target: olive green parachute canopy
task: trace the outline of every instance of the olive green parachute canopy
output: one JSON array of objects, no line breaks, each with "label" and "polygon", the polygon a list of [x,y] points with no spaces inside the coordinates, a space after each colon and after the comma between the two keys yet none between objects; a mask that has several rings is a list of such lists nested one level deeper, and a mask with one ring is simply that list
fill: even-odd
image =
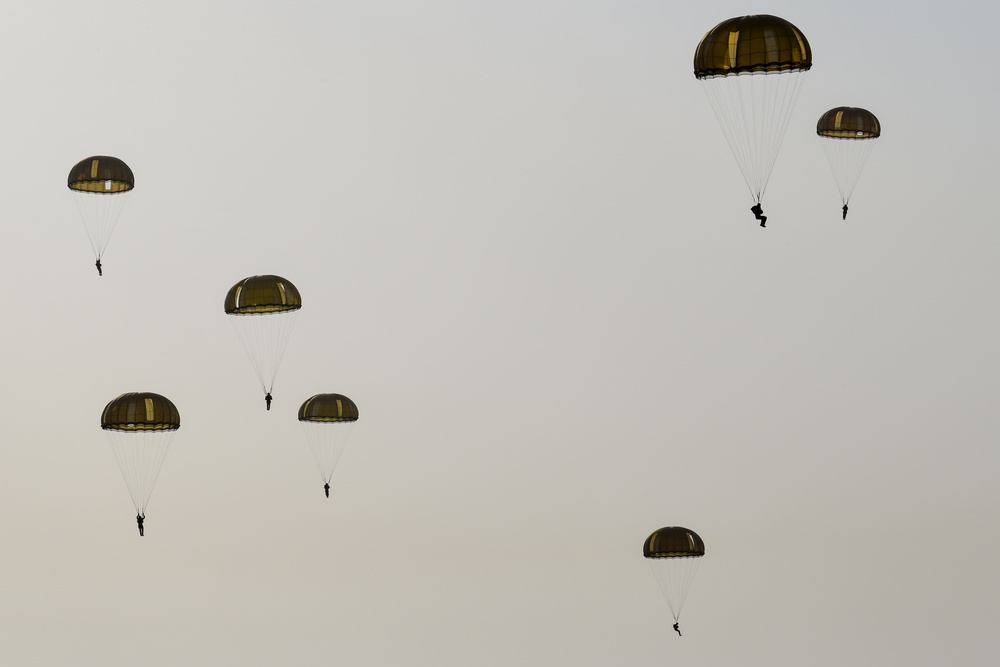
[{"label": "olive green parachute canopy", "polygon": [[298,412],[298,421],[327,423],[334,422],[353,422],[358,420],[359,414],[356,404],[349,398],[343,395],[335,393],[313,395],[301,405]]},{"label": "olive green parachute canopy", "polygon": [[298,290],[290,281],[275,275],[257,275],[243,279],[230,288],[225,299],[225,313],[232,315],[253,315],[288,312],[300,309],[302,305],[301,297]]},{"label": "olive green parachute canopy", "polygon": [[[812,65],[811,49],[804,35],[788,21],[771,15],[751,15],[724,20],[706,33],[697,46],[694,58],[694,73],[704,89],[732,153],[756,204],[760,205],[774,166],[803,78]],[[763,225],[762,211],[754,210],[755,216]]]},{"label": "olive green parachute canopy", "polygon": [[817,122],[817,134],[822,137],[841,139],[856,139],[861,140],[878,138],[880,134],[880,124],[876,116],[866,109],[854,107],[837,107],[824,113]]},{"label": "olive green parachute canopy", "polygon": [[276,275],[256,275],[243,279],[230,288],[225,299],[224,308],[231,321],[260,381],[269,410],[272,390],[278,369],[294,323],[296,313],[302,308],[302,302],[299,290],[289,281]]},{"label": "olive green parachute canopy", "polygon": [[751,73],[764,73],[809,70],[812,65],[812,53],[808,42],[800,30],[787,21],[778,17],[762,14],[731,18],[722,22],[707,32],[698,45],[694,58],[694,74],[698,79]]},{"label": "olive green parachute canopy", "polygon": [[121,159],[105,156],[93,156],[81,161],[73,167],[69,174],[67,183],[91,244],[96,259],[101,260],[125,203],[134,187],[135,183],[132,171]]},{"label": "olive green parachute canopy", "polygon": [[705,550],[704,542],[695,532],[683,527],[664,527],[652,533],[645,541],[643,547],[643,554],[652,569],[662,593],[671,611],[675,621],[679,621],[681,611]]},{"label": "olive green parachute canopy", "polygon": [[700,557],[705,554],[705,547],[703,541],[694,531],[681,527],[664,527],[652,533],[646,540],[643,547],[643,554],[645,558],[691,558]]},{"label": "olive green parachute canopy", "polygon": [[73,190],[83,192],[99,194],[112,194],[130,191],[134,188],[135,182],[132,171],[125,162],[115,157],[103,156],[92,156],[81,161],[74,166],[68,175],[68,187]]},{"label": "olive green parachute canopy", "polygon": [[846,221],[848,204],[875,143],[881,133],[881,125],[876,116],[868,110],[862,108],[842,106],[831,109],[823,114],[817,122],[817,132],[828,160],[843,203],[842,216]]},{"label": "olive green parachute canopy", "polygon": [[106,430],[136,432],[141,431],[172,431],[180,428],[180,419],[178,410],[170,400],[159,394],[148,392],[134,392],[120,395],[107,404],[101,416],[101,428]]},{"label": "olive green parachute canopy", "polygon": [[323,480],[326,493],[329,498],[329,484],[348,439],[359,415],[357,406],[351,399],[341,394],[333,393],[316,394],[306,400],[299,408],[298,417]]},{"label": "olive green parachute canopy", "polygon": [[170,400],[159,394],[148,392],[124,393],[107,404],[101,416],[101,427],[105,433],[115,459],[120,469],[138,515],[144,515],[152,491],[174,435],[180,426],[179,411]]}]

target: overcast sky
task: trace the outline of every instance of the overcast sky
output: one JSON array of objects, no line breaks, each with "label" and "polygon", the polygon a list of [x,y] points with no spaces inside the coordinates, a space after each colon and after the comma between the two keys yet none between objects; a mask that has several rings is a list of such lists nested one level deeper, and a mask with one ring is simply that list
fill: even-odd
[{"label": "overcast sky", "polygon": [[[0,474],[0,625],[5,663],[28,665],[589,665],[989,665],[995,661],[1000,537],[998,466],[997,156],[1000,90],[993,81],[995,4],[844,0],[836,4],[631,1],[377,2],[38,2],[8,6],[0,31],[4,70],[0,216],[5,222]],[[779,15],[802,29],[815,54],[764,199],[769,227],[760,229],[748,209],[753,203],[691,65],[702,34],[723,19],[755,12]],[[127,391],[157,391],[175,402],[182,420],[148,506],[145,537],[139,537],[129,496],[98,421],[105,403]],[[266,412],[254,372],[221,306],[228,288],[253,274],[279,274],[296,284],[304,301]],[[107,249],[101,278],[65,179],[71,166],[90,155],[116,155],[132,167],[137,182]],[[842,222],[839,195],[814,127],[821,113],[842,105],[866,107],[884,127]],[[708,550],[683,610],[681,639],[641,551],[647,534],[669,524],[699,532]],[[304,399],[322,391],[348,394],[361,412],[327,498],[295,412]]]}]

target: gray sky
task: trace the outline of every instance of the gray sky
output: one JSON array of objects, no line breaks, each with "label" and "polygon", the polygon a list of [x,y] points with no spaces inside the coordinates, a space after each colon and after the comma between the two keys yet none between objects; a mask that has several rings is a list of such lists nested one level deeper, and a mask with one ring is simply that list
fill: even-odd
[{"label": "gray sky", "polygon": [[[7,288],[0,466],[0,626],[11,665],[606,665],[648,662],[683,665],[987,665],[997,649],[998,425],[996,154],[1000,91],[990,80],[999,10],[985,2],[919,3],[849,0],[835,5],[641,2],[286,2],[24,3],[9,8],[0,30],[6,101],[0,200],[8,237],[0,276]],[[756,11],[785,17],[808,36],[815,56],[764,199],[769,228],[760,230],[747,208],[753,203],[690,65],[699,38],[718,21]],[[98,421],[105,403],[125,391],[157,391],[175,402],[183,419],[150,502],[145,538],[137,536],[131,503]],[[266,413],[250,364],[221,308],[226,292],[239,278],[275,273],[297,284],[304,302]],[[95,153],[121,157],[138,181],[104,256],[101,279],[64,179],[74,163]],[[862,106],[879,115],[884,131],[855,192],[847,222],[814,127],[820,113],[840,105]],[[703,536],[708,550],[684,609],[681,639],[641,552],[643,538],[663,525],[685,525]],[[320,392],[342,392],[357,401],[361,415],[326,498],[295,413],[303,399]]]}]

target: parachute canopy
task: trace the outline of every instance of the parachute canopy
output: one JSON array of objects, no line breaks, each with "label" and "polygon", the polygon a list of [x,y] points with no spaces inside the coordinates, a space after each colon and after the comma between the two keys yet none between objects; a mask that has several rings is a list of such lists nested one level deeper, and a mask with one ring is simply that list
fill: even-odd
[{"label": "parachute canopy", "polygon": [[679,620],[680,613],[701,559],[705,552],[704,542],[694,531],[681,527],[664,527],[652,533],[645,541],[643,547],[643,555],[648,560],[663,595],[673,615],[675,622]]},{"label": "parachute canopy", "polygon": [[681,527],[664,527],[652,533],[644,543],[643,554],[645,558],[694,558],[704,556],[705,548],[703,541],[694,531]]},{"label": "parachute canopy", "polygon": [[354,422],[358,420],[359,415],[357,406],[351,399],[343,395],[335,393],[313,395],[301,405],[298,412],[299,421],[322,423]]},{"label": "parachute canopy", "polygon": [[812,68],[812,53],[808,42],[800,30],[786,20],[770,15],[748,15],[723,21],[707,32],[697,46],[694,57],[694,75],[700,80],[727,141],[755,201],[759,205],[768,182],[805,72]]},{"label": "parachute canopy", "polygon": [[137,513],[143,515],[174,434],[180,427],[179,413],[175,405],[164,396],[149,392],[124,393],[108,403],[101,416],[101,428],[105,431],[113,454],[125,481]]},{"label": "parachute canopy", "polygon": [[252,365],[264,392],[268,410],[270,409],[271,391],[295,320],[294,315],[303,306],[299,290],[289,281],[276,275],[257,275],[244,278],[229,289],[224,302],[225,313],[232,316],[231,321]]},{"label": "parachute canopy", "polygon": [[74,166],[68,175],[68,187],[75,191],[100,194],[111,194],[124,192],[132,190],[135,185],[135,179],[132,171],[125,162],[115,157],[103,156],[92,156],[81,161]]},{"label": "parachute canopy", "polygon": [[107,404],[101,416],[101,428],[107,430],[133,432],[140,431],[170,431],[179,429],[180,425],[179,413],[175,405],[164,396],[149,392],[136,392],[122,394]]},{"label": "parachute canopy", "polygon": [[694,74],[698,79],[753,73],[768,73],[788,71],[805,71],[812,67],[812,55],[810,46],[804,35],[793,24],[779,17],[762,14],[731,18],[718,24],[703,37],[696,50],[694,61]]},{"label": "parachute canopy", "polygon": [[301,297],[297,289],[290,281],[274,275],[256,275],[243,279],[230,288],[225,300],[225,313],[232,315],[255,315],[290,312],[302,307]]},{"label": "parachute canopy", "polygon": [[881,136],[881,127],[878,118],[867,109],[843,106],[834,108],[822,114],[817,123],[817,134],[820,138],[844,205],[843,216],[846,220],[847,206],[874,145],[874,140]]},{"label": "parachute canopy", "polygon": [[878,138],[880,134],[880,124],[876,116],[866,109],[855,107],[837,107],[824,113],[817,122],[817,134],[822,137],[841,139],[862,140]]}]

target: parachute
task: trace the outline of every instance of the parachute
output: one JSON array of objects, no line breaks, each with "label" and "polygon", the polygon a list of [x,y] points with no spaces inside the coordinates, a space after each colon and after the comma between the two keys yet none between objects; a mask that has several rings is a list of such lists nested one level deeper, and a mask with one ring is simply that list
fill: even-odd
[{"label": "parachute", "polygon": [[249,358],[264,392],[267,409],[270,409],[271,393],[277,372],[295,320],[295,314],[303,306],[298,289],[288,280],[274,275],[258,275],[246,278],[236,283],[229,291],[225,299],[224,312],[230,316],[237,334]]},{"label": "parachute", "polygon": [[298,420],[302,423],[308,443],[325,484],[328,497],[329,493],[329,483],[354,425],[359,416],[357,405],[349,398],[343,395],[334,393],[313,395],[301,405],[298,412]]},{"label": "parachute", "polygon": [[144,515],[146,507],[174,434],[180,427],[179,411],[170,400],[161,395],[149,392],[123,393],[108,403],[101,416],[101,427],[107,435],[111,449],[127,486],[138,515]]},{"label": "parachute", "polygon": [[876,139],[880,136],[880,124],[876,116],[866,109],[854,107],[837,107],[824,113],[817,122],[817,134],[822,140],[822,144],[842,198],[843,204],[843,216],[846,220],[848,204]]},{"label": "parachute", "polygon": [[766,219],[760,206],[805,73],[812,67],[811,49],[804,35],[788,21],[771,15],[748,15],[723,21],[709,31],[698,44],[694,58],[694,75],[700,80],[755,203],[752,209],[763,228]]},{"label": "parachute", "polygon": [[680,613],[701,559],[705,553],[704,541],[693,531],[682,527],[664,527],[652,533],[644,542],[643,555],[647,558],[676,623],[679,619]]},{"label": "parachute", "polygon": [[134,189],[135,183],[134,176],[130,168],[119,158],[104,156],[92,156],[76,164],[69,173],[67,184],[71,191],[85,228],[97,261],[99,273],[101,273],[101,266],[100,262],[128,195]]}]

